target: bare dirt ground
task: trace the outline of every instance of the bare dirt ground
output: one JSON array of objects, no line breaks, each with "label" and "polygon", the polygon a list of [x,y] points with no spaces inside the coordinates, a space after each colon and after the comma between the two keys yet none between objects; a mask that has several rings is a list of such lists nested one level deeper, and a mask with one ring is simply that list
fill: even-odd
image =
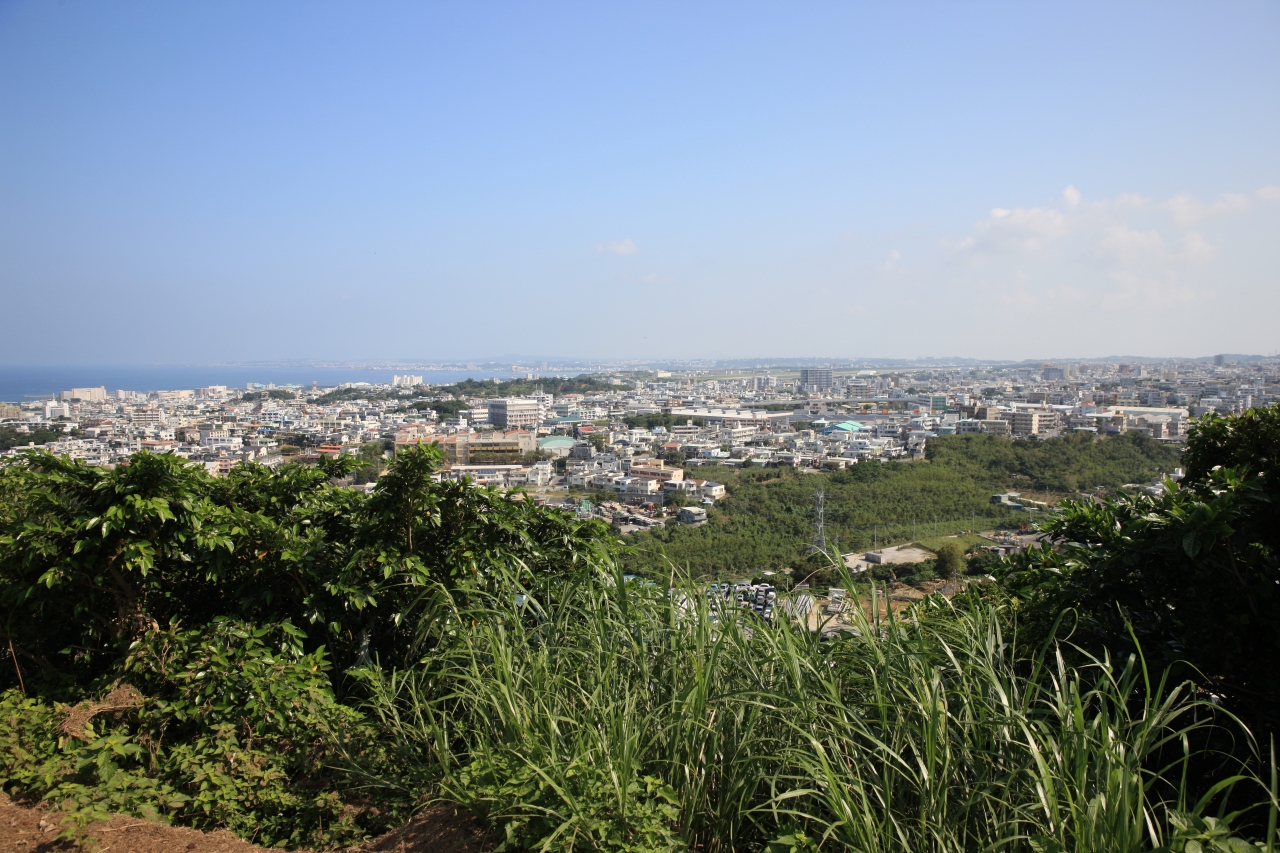
[{"label": "bare dirt ground", "polygon": [[[224,831],[207,833],[123,816],[114,816],[111,820],[94,822],[76,832],[73,839],[58,838],[65,828],[58,814],[42,806],[28,807],[16,803],[0,792],[0,853],[69,853],[74,850],[89,853],[252,853],[266,849],[248,843]],[[468,816],[459,814],[446,805],[435,805],[423,810],[403,828],[340,853],[483,853],[493,848],[483,832]]]}]

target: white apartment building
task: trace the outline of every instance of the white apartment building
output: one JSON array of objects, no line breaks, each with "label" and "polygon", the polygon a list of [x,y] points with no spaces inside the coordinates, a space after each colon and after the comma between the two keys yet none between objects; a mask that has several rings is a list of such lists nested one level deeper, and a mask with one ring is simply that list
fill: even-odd
[{"label": "white apartment building", "polygon": [[1008,436],[1010,432],[1010,421],[1001,419],[972,419],[967,418],[956,421],[956,434],[961,435],[970,434],[989,433]]},{"label": "white apartment building", "polygon": [[504,398],[488,401],[488,420],[493,426],[507,429],[537,426],[543,418],[543,409],[541,401],[535,398]]},{"label": "white apartment building", "polygon": [[1020,411],[1015,411],[999,413],[1001,418],[1009,423],[1012,434],[1018,436],[1029,436],[1038,434],[1040,430],[1040,413],[1036,412]]},{"label": "white apartment building", "polygon": [[201,445],[210,448],[233,450],[239,450],[243,443],[241,436],[231,434],[228,430],[214,427],[200,430]]},{"label": "white apartment building", "polygon": [[98,402],[105,401],[107,398],[105,387],[100,386],[95,388],[74,388],[60,393],[60,400],[65,401],[78,400],[86,402]]}]

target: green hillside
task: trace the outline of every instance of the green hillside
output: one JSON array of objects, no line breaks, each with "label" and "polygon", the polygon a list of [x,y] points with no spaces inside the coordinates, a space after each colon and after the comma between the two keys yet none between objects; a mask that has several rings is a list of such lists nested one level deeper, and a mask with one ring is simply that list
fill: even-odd
[{"label": "green hillside", "polygon": [[746,575],[804,565],[812,537],[815,494],[820,486],[825,492],[827,537],[845,551],[933,536],[937,534],[1023,524],[1028,516],[990,503],[993,493],[1023,488],[1062,493],[1078,484],[1110,488],[1169,472],[1178,464],[1178,451],[1138,434],[1127,434],[1099,440],[1085,434],[1041,441],[1015,441],[989,436],[945,437],[929,442],[928,462],[863,463],[842,472],[803,473],[781,468],[737,470],[720,466],[692,468],[689,475],[725,483],[729,495],[718,503],[707,524],[697,527],[677,526],[635,534],[634,551],[624,559],[630,571],[663,574],[669,559],[703,577]]}]

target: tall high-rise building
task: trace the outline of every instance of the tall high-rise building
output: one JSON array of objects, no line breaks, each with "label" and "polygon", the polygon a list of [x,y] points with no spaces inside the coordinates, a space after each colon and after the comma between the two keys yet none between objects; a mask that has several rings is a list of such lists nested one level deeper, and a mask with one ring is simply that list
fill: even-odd
[{"label": "tall high-rise building", "polygon": [[825,390],[833,387],[833,379],[832,370],[828,368],[801,368],[800,373],[800,386],[817,390]]}]

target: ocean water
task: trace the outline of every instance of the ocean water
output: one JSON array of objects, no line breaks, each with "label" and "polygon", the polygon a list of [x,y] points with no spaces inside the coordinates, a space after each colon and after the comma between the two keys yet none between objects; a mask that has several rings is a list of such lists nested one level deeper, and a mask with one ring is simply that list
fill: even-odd
[{"label": "ocean water", "polygon": [[525,373],[515,374],[508,370],[433,371],[292,366],[197,365],[193,366],[121,366],[99,365],[69,366],[0,366],[0,401],[19,402],[49,396],[74,387],[105,387],[109,393],[119,389],[139,392],[191,389],[213,385],[244,387],[250,383],[310,386],[314,380],[321,388],[351,382],[389,384],[396,373],[422,374],[425,383],[448,384],[469,378],[484,379],[491,378],[508,379],[525,377]]}]

